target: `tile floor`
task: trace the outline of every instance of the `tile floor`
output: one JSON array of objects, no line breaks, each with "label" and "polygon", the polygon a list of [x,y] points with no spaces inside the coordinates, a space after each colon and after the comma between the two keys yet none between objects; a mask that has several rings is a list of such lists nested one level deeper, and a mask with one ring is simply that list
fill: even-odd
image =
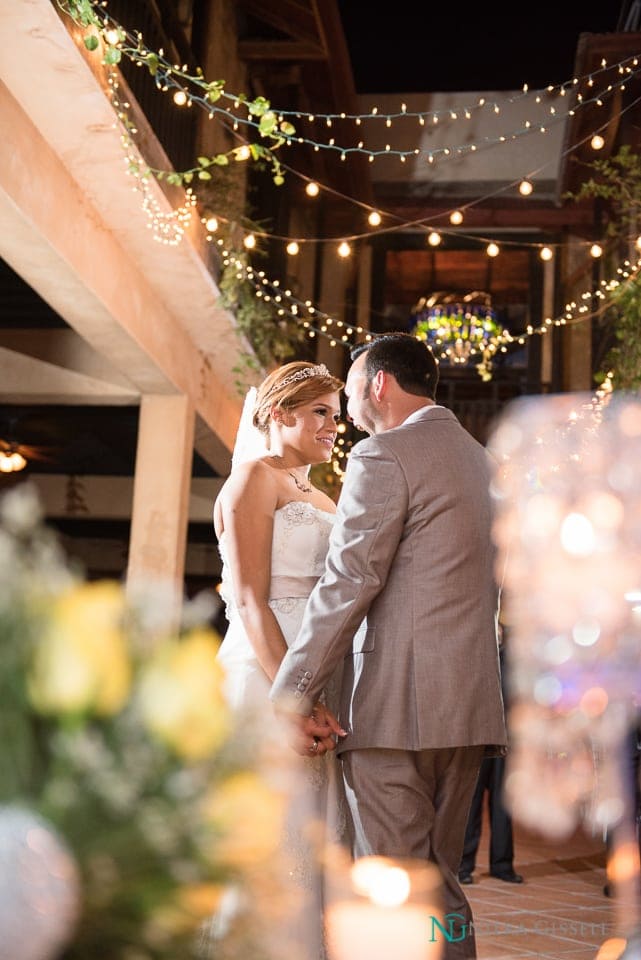
[{"label": "tile floor", "polygon": [[464,888],[473,908],[479,960],[531,960],[538,957],[547,960],[596,960],[615,960],[623,948],[612,943],[603,949],[604,942],[616,937],[617,921],[614,901],[604,895],[605,871],[605,844],[579,831],[571,839],[558,843],[529,833],[515,825],[515,871],[523,875],[525,882],[518,886],[489,877],[487,848],[488,826],[486,821],[483,828],[473,885]]}]

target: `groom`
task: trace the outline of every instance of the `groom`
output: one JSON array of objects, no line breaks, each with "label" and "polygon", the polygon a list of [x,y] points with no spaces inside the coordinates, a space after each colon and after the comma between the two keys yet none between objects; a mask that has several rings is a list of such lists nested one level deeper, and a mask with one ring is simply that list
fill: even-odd
[{"label": "groom", "polygon": [[334,731],[345,733],[338,743],[353,829],[353,854],[421,858],[437,863],[443,878],[446,912],[464,918],[445,945],[444,960],[476,957],[471,909],[457,878],[469,808],[483,755],[506,744],[496,629],[497,601],[492,540],[489,455],[448,410],[434,403],[439,371],[429,347],[409,334],[391,332],[354,349],[345,388],[348,418],[371,436],[356,443],[349,458],[324,574],[312,593],[301,630],[283,660],[270,693],[277,708],[294,720],[302,749],[322,753],[328,743],[321,712],[311,713],[330,676],[344,659],[338,726],[329,712],[325,716]]}]

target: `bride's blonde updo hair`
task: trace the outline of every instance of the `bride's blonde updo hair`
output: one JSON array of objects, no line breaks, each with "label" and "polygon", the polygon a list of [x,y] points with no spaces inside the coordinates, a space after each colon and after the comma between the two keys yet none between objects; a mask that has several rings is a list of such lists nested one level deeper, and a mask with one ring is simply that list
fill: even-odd
[{"label": "bride's blonde updo hair", "polygon": [[342,381],[331,374],[325,364],[313,364],[303,361],[293,361],[278,368],[268,375],[258,389],[252,422],[265,438],[269,440],[270,413],[274,406],[287,411],[292,410],[325,394],[341,390],[344,385]]}]

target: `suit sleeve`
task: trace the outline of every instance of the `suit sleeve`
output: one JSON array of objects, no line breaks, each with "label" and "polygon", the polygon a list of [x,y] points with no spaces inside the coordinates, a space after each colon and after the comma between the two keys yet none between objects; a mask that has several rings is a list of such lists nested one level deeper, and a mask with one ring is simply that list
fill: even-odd
[{"label": "suit sleeve", "polygon": [[397,459],[378,438],[372,437],[359,442],[350,455],[329,547],[325,572],[310,596],[299,634],[284,657],[271,690],[270,698],[299,713],[308,715],[337,666],[350,649],[354,635],[376,597],[384,586],[405,526],[408,504],[408,484]]}]

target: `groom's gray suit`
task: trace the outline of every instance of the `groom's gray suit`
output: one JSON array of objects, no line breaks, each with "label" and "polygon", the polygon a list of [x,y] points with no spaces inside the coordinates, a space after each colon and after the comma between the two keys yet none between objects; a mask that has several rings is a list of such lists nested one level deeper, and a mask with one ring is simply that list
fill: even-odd
[{"label": "groom's gray suit", "polygon": [[[506,744],[496,630],[498,597],[491,540],[490,456],[446,408],[427,405],[400,425],[360,441],[351,450],[324,574],[311,595],[300,633],[284,658],[271,690],[273,701],[293,701],[296,712],[308,715],[335,670],[344,662],[339,719],[348,734],[338,745],[354,827],[354,855],[376,854],[427,858],[438,863],[444,877],[447,911],[461,913],[469,922],[470,910],[457,878],[467,815],[484,749]],[[474,937],[469,935],[459,942],[446,944],[445,958],[475,957]]]}]

